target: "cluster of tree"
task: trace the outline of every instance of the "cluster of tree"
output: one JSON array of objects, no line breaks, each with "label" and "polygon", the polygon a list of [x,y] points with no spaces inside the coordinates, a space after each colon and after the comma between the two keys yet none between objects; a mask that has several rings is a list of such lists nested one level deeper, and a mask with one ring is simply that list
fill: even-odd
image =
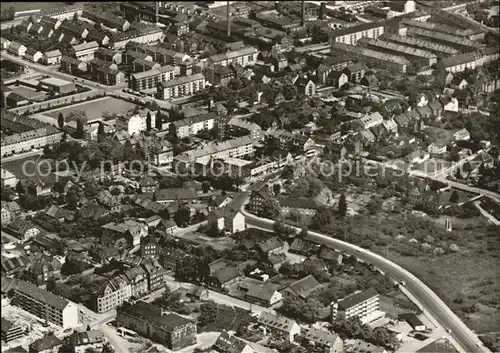
[{"label": "cluster of tree", "polygon": [[287,316],[301,321],[310,322],[315,322],[328,316],[327,310],[322,310],[326,308],[316,299],[304,300],[297,296],[289,296],[284,299],[282,305],[279,309],[283,314]]},{"label": "cluster of tree", "polygon": [[12,6],[8,6],[10,7],[5,7],[1,9],[0,14],[0,21],[6,21],[13,20],[16,12],[14,7]]},{"label": "cluster of tree", "polygon": [[332,274],[325,270],[326,264],[321,260],[313,260],[309,259],[301,263],[292,264],[288,263],[283,264],[280,268],[279,272],[288,278],[301,278],[305,277],[309,275],[313,275],[318,281],[323,282],[327,282],[332,276]]},{"label": "cluster of tree", "polygon": [[384,327],[378,327],[372,330],[368,325],[363,325],[359,319],[355,317],[355,319],[336,321],[333,325],[333,331],[337,333],[342,339],[359,339],[394,351],[399,346],[399,342],[394,334]]},{"label": "cluster of tree", "polygon": [[181,297],[180,293],[176,292],[172,292],[168,287],[165,287],[165,290],[160,298],[157,299],[152,303],[163,308],[167,310],[176,312],[185,315],[191,314],[191,309],[180,301]]}]

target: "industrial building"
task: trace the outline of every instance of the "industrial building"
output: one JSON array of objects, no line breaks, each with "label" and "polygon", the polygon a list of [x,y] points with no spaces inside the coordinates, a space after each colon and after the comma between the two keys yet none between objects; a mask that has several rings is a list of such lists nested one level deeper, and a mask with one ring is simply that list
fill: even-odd
[{"label": "industrial building", "polygon": [[405,74],[407,68],[410,63],[408,60],[403,57],[388,54],[362,47],[349,45],[337,42],[332,44],[331,49],[331,55],[348,54],[368,64],[389,69],[392,69]]},{"label": "industrial building", "polygon": [[446,57],[456,55],[460,53],[457,49],[452,47],[426,40],[423,40],[411,37],[396,35],[391,35],[384,38],[387,41],[407,46],[412,47],[430,52],[438,56]]},{"label": "industrial building", "polygon": [[436,63],[437,59],[436,55],[427,51],[420,49],[415,48],[378,39],[369,38],[365,37],[360,39],[357,43],[365,47],[381,52],[398,56],[404,57],[410,61],[417,62],[421,65],[426,66],[430,66]]}]

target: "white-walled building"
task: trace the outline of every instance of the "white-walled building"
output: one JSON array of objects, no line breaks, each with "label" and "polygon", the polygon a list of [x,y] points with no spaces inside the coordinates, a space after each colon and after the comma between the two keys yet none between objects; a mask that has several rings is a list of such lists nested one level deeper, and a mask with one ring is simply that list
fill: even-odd
[{"label": "white-walled building", "polygon": [[379,310],[379,294],[372,288],[371,288],[362,292],[357,292],[345,298],[332,303],[331,310],[332,321],[339,320],[347,320],[351,318],[358,317],[362,319],[374,312]]},{"label": "white-walled building", "polygon": [[11,303],[36,316],[43,321],[54,324],[63,328],[74,328],[78,326],[78,305],[27,282],[15,279],[12,279],[12,288],[14,292]]},{"label": "white-walled building", "polygon": [[197,92],[205,89],[206,80],[203,74],[199,73],[194,75],[178,77],[170,80],[159,83],[157,87],[157,98],[159,99],[166,100],[183,96],[193,95]]},{"label": "white-walled building", "polygon": [[249,46],[237,50],[229,51],[225,53],[220,54],[216,54],[209,57],[207,61],[212,65],[228,66],[233,63],[236,63],[244,67],[248,66],[252,66],[256,64],[259,52],[256,48]]},{"label": "white-walled building", "polygon": [[177,121],[173,122],[170,126],[171,132],[177,136],[178,138],[182,138],[198,134],[201,130],[209,130],[213,129],[216,116],[216,113],[210,113],[206,114],[202,114],[187,118]]},{"label": "white-walled building", "polygon": [[[126,131],[131,137],[134,134],[140,134],[141,131],[145,131],[147,128],[147,112],[143,112],[135,114],[126,116],[121,116],[116,118],[115,123],[115,127],[117,131],[122,130]],[[148,111],[151,117],[152,126],[154,126],[154,122],[156,117],[156,112],[152,111]]]}]

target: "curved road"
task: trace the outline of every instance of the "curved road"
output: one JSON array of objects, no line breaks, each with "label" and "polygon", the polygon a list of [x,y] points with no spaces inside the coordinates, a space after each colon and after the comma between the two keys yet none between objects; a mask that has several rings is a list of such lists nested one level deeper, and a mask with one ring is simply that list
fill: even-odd
[{"label": "curved road", "polygon": [[[308,231],[308,238],[317,243],[327,245],[343,252],[351,254],[362,260],[370,263],[387,274],[396,281],[406,281],[406,287],[418,301],[436,320],[440,324],[445,328],[451,330],[451,335],[460,345],[463,351],[468,353],[475,352],[481,353],[491,352],[485,347],[484,347],[479,339],[451,310],[434,292],[415,276],[400,266],[381,256],[355,245],[312,231]],[[247,212],[243,205],[241,210],[248,224],[271,231],[273,230],[274,221],[256,216]],[[299,232],[300,228],[292,227]]]}]

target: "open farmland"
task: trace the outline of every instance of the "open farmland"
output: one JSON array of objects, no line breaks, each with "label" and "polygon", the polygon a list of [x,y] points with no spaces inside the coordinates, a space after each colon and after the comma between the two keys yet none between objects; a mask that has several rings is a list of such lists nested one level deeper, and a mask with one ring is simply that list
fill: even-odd
[{"label": "open farmland", "polygon": [[85,112],[87,117],[91,120],[99,119],[104,115],[110,116],[114,114],[123,114],[135,108],[136,104],[115,98],[111,97],[106,97],[98,99],[75,104],[71,106],[55,109],[45,113],[45,114],[55,118],[57,118],[60,112],[65,116],[81,111]]}]

